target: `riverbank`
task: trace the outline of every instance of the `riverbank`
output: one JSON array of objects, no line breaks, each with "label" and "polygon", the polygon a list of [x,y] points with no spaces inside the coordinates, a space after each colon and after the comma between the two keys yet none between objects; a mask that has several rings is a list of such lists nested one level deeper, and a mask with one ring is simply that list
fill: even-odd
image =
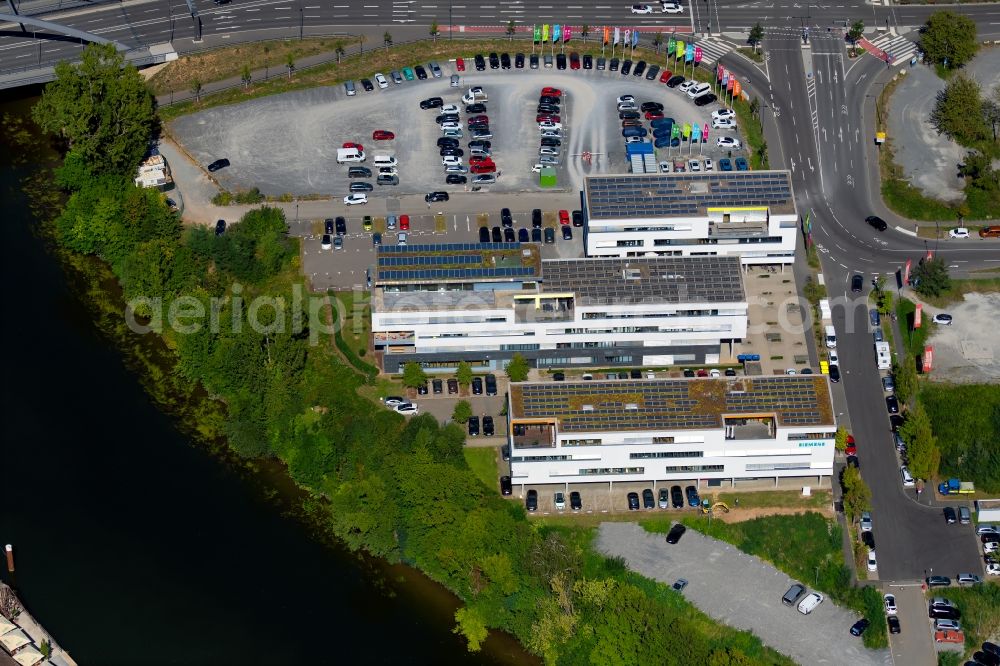
[{"label": "riverbank", "polygon": [[0,644],[5,652],[20,666],[33,666],[43,661],[59,666],[76,666],[76,662],[35,619],[26,609],[12,588],[0,581]]}]

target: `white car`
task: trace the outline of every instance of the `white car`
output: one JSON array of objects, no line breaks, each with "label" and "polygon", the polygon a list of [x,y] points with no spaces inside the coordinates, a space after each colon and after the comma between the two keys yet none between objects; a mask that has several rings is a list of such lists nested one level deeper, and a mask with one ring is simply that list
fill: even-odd
[{"label": "white car", "polygon": [[673,2],[663,2],[661,11],[664,13],[673,14],[683,13],[683,8],[680,4]]},{"label": "white car", "polygon": [[701,162],[696,159],[691,159],[688,163],[690,173],[691,172],[701,172]]},{"label": "white car", "polygon": [[332,241],[330,235],[324,234],[321,239],[321,249],[326,250],[330,250],[332,247]]},{"label": "white car", "polygon": [[717,378],[721,377],[721,373],[719,369],[714,368],[709,371],[709,376],[713,378]]},{"label": "white car", "polygon": [[735,118],[736,115],[734,110],[725,108],[717,110],[712,113],[712,119],[728,119]]},{"label": "white car", "polygon": [[451,155],[447,155],[442,158],[442,166],[446,167],[453,166],[457,166],[462,164],[462,161],[460,157]]},{"label": "white car", "polygon": [[714,169],[714,164],[712,159],[710,158],[705,158],[704,163],[705,161],[705,171],[713,171]]},{"label": "white car", "polygon": [[540,138],[551,138],[562,139],[562,134],[560,130],[544,130],[540,132]]},{"label": "white car", "polygon": [[546,146],[542,146],[539,150],[539,155],[549,155],[556,156],[560,155],[560,149],[556,147]]},{"label": "white car", "polygon": [[631,5],[631,13],[636,14],[652,14],[653,12],[652,7],[648,5]]},{"label": "white car", "polygon": [[726,137],[718,137],[717,142],[718,147],[733,149],[741,149],[741,141],[737,138],[725,136]]},{"label": "white car", "polygon": [[811,593],[801,600],[797,608],[799,612],[805,615],[809,614],[824,601],[824,596],[819,593]]},{"label": "white car", "polygon": [[877,564],[875,551],[872,549],[868,549],[867,560],[867,570],[871,572],[877,571]]},{"label": "white car", "polygon": [[986,574],[994,576],[1000,576],[1000,564],[996,563],[990,563],[986,565]]},{"label": "white car", "polygon": [[1000,548],[1000,543],[994,542],[988,542],[983,545],[984,554],[988,554],[997,552]]},{"label": "white car", "polygon": [[677,89],[678,91],[686,94],[690,90],[698,84],[698,82],[694,80],[687,80],[679,85]]},{"label": "white car", "polygon": [[834,351],[830,351],[828,354],[829,361],[829,365],[839,365],[839,358],[838,354]]},{"label": "white car", "polygon": [[438,110],[440,114],[456,113],[460,113],[461,110],[460,107],[454,104],[449,104],[444,106],[443,106]]},{"label": "white car", "polygon": [[686,91],[687,96],[692,99],[696,98],[711,91],[713,87],[708,83],[697,83]]},{"label": "white car", "polygon": [[564,510],[566,505],[564,493],[560,492],[556,492],[554,496],[554,505],[556,509],[560,510]]},{"label": "white car", "polygon": [[953,318],[950,314],[944,313],[940,313],[933,316],[933,322],[940,325],[951,325]]},{"label": "white car", "polygon": [[439,128],[443,131],[452,130],[463,130],[463,124],[459,122],[453,121],[448,121],[441,124]]},{"label": "white car", "polygon": [[658,166],[661,173],[671,173],[671,162],[667,161],[661,161]]},{"label": "white car", "polygon": [[397,234],[397,245],[402,246],[406,246],[408,239],[408,234],[405,232],[401,232]]},{"label": "white car", "polygon": [[380,73],[376,73],[374,76],[375,81],[380,89],[384,89],[388,87],[388,82],[385,76]]},{"label": "white car", "polygon": [[367,194],[363,193],[352,193],[344,197],[343,201],[345,205],[362,205],[368,203],[368,198]]},{"label": "white car", "polygon": [[1000,530],[994,525],[987,524],[983,524],[978,526],[976,530],[976,534],[980,536],[986,534],[996,534],[1000,533]]},{"label": "white car", "polygon": [[635,100],[635,97],[631,95],[624,95],[617,98],[617,104],[621,105],[622,104],[629,103],[634,104]]},{"label": "white car", "polygon": [[643,137],[633,136],[629,136],[631,137],[626,137],[625,142],[626,144],[635,143],[639,143],[644,142]]},{"label": "white car", "polygon": [[414,415],[418,414],[418,406],[412,403],[401,403],[403,404],[396,405],[394,409],[398,413],[406,415]]},{"label": "white car", "polygon": [[393,407],[407,402],[404,398],[397,396],[389,396],[383,399],[383,401],[386,406]]},{"label": "white car", "polygon": [[887,615],[897,615],[897,608],[895,599],[894,595],[890,594],[884,594],[884,603],[885,611]]},{"label": "white car", "polygon": [[904,487],[914,487],[915,483],[914,479],[906,466],[902,466],[900,470],[902,481]]},{"label": "white car", "polygon": [[715,129],[720,129],[733,130],[737,129],[737,125],[735,121],[731,119],[713,119],[712,126]]},{"label": "white car", "polygon": [[957,239],[966,239],[970,237],[970,234],[968,228],[960,227],[958,228],[954,228],[949,231],[949,237]]},{"label": "white car", "polygon": [[541,171],[544,167],[544,165],[539,163],[535,163],[531,168],[531,172],[534,173],[540,173]]},{"label": "white car", "polygon": [[561,123],[552,121],[543,121],[538,124],[539,130],[561,130],[562,128]]},{"label": "white car", "polygon": [[467,167],[461,164],[451,165],[445,168],[445,174],[466,174],[468,171]]}]

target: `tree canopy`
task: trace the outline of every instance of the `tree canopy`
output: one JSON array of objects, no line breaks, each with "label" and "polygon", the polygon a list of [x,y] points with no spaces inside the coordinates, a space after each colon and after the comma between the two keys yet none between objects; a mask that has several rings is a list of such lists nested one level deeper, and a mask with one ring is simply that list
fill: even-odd
[{"label": "tree canopy", "polygon": [[913,272],[913,277],[920,280],[915,288],[918,293],[924,296],[936,297],[951,288],[950,278],[946,264],[941,258],[935,257],[931,259],[922,259]]},{"label": "tree canopy", "polygon": [[146,153],[156,122],[153,98],[135,67],[125,63],[123,55],[117,52],[113,45],[90,44],[82,51],[80,63],[61,62],[55,66],[56,79],[46,86],[41,98],[32,111],[33,119],[44,131],[60,135],[68,142],[70,152],[75,154],[89,172],[130,176]]},{"label": "tree canopy", "polygon": [[941,11],[933,14],[928,18],[921,35],[920,44],[926,59],[934,63],[944,65],[951,69],[963,66],[973,58],[978,49],[977,34],[975,22],[969,18],[951,11]]},{"label": "tree canopy", "polygon": [[939,133],[945,134],[960,144],[970,146],[991,137],[991,127],[988,121],[979,84],[974,79],[959,73],[948,83],[944,89],[938,92],[935,105],[930,114],[930,122]]},{"label": "tree canopy", "polygon": [[506,373],[511,382],[522,382],[526,380],[531,367],[521,354],[515,353],[506,366]]}]

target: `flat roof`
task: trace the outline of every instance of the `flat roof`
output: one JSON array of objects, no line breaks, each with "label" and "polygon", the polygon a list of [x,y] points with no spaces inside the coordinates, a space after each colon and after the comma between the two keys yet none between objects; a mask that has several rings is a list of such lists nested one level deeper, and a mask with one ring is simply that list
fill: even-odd
[{"label": "flat roof", "polygon": [[835,426],[828,380],[825,375],[796,375],[792,376],[717,378],[694,378],[651,380],[618,380],[567,382],[539,382],[511,384],[511,420],[527,419],[555,420],[561,432],[578,432],[719,429],[723,428],[723,416],[732,417],[775,414],[779,426],[792,427]]},{"label": "flat roof", "polygon": [[542,280],[543,292],[576,292],[578,305],[597,305],[623,303],[741,302],[746,300],[744,291],[740,257],[736,256],[640,257],[626,258],[610,257],[543,260],[542,265]]},{"label": "flat roof", "polygon": [[378,247],[374,279],[375,284],[410,284],[444,282],[511,282],[537,279],[540,275],[540,256],[537,244],[505,243],[452,243],[448,244],[426,244]]},{"label": "flat roof", "polygon": [[772,214],[794,214],[796,210],[790,172],[767,170],[694,173],[598,175],[585,177],[585,191],[589,218],[593,220],[661,217],[684,217],[707,216],[709,208],[733,209],[751,207],[767,207]]}]

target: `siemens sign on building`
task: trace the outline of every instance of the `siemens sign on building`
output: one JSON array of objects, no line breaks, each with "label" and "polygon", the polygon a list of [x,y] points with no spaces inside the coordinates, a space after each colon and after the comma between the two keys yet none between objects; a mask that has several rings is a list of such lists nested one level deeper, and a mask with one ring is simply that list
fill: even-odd
[{"label": "siemens sign on building", "polygon": [[585,178],[583,203],[585,210],[585,248],[588,256],[644,257],[649,256],[738,256],[743,264],[793,264],[798,220],[790,171],[733,171],[728,172],[598,175]]},{"label": "siemens sign on building", "polygon": [[781,478],[799,477],[807,485],[828,483],[833,472],[835,421],[828,380],[824,374],[790,376],[701,378],[564,382],[535,382],[512,384],[508,395],[509,441],[511,448],[511,475],[514,483],[535,484],[630,481],[707,485],[735,485],[740,479]]}]

